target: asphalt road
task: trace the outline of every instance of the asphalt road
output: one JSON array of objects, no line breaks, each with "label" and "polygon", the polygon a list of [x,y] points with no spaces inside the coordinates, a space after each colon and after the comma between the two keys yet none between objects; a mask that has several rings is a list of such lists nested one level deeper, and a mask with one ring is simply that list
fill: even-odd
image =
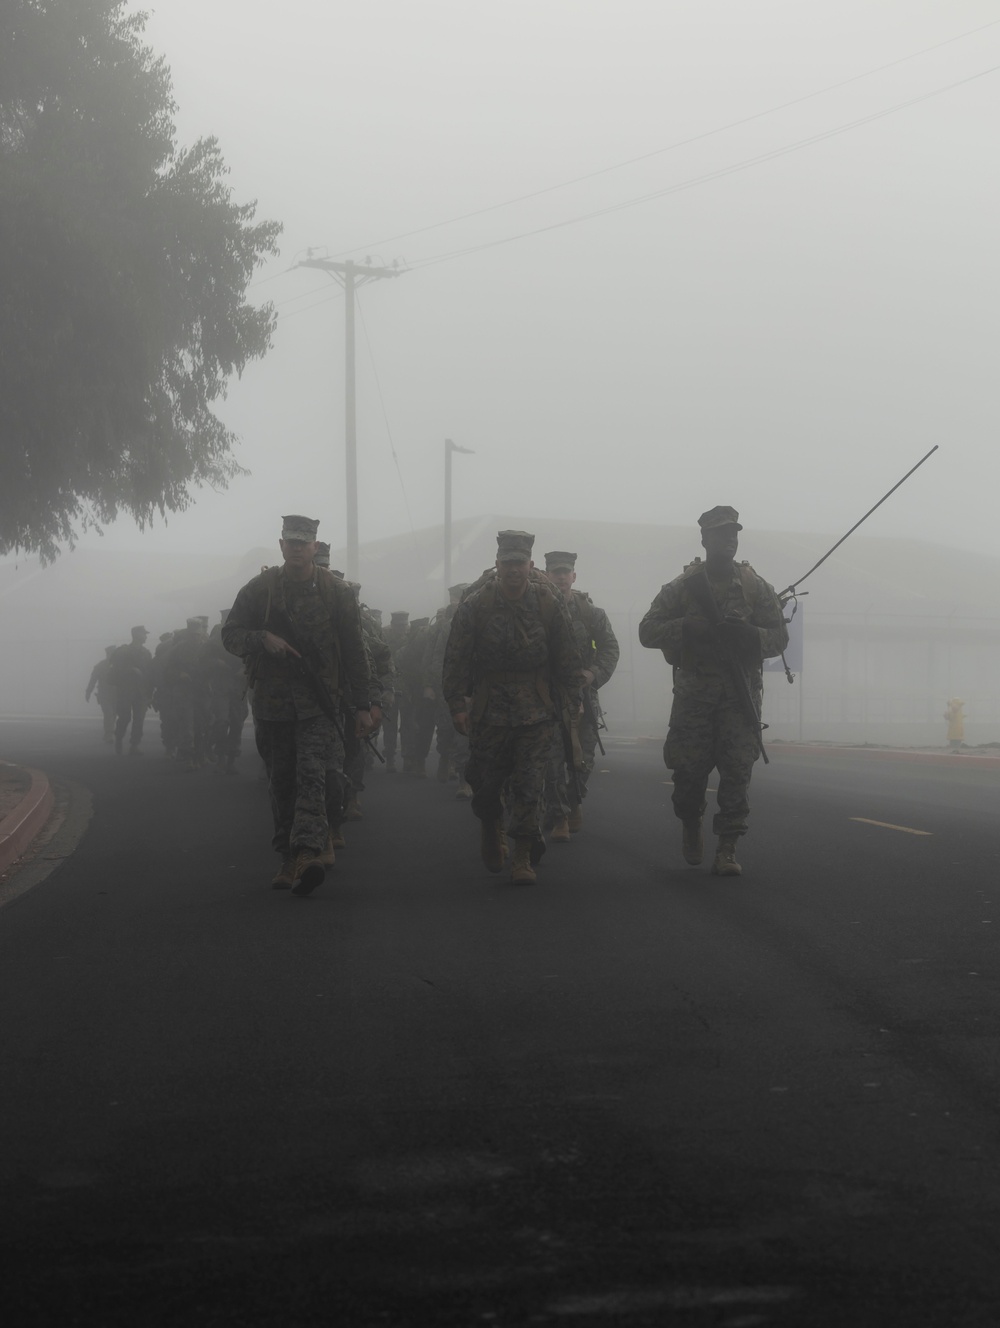
[{"label": "asphalt road", "polygon": [[[45,768],[59,785],[68,821],[45,849],[50,875],[37,862],[20,881],[32,886],[0,911],[0,1319],[20,1325],[390,1325],[690,1325],[699,1327],[1000,1324],[1000,964],[999,771],[778,750],[754,778],[752,832],[741,844],[744,877],[725,881],[684,865],[657,745],[614,745],[594,780],[584,833],[546,853],[536,887],[514,887],[479,864],[475,821],[449,787],[376,772],[332,877],[307,900],[272,891],[267,793],[249,756],[239,777],[183,773],[156,753],[115,760],[89,730],[0,724],[2,757]],[[81,838],[86,788],[95,810]]]}]

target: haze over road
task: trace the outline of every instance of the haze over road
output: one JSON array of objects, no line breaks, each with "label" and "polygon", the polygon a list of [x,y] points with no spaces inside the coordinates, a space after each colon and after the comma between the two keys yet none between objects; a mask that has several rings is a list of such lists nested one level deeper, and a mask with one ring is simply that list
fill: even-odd
[{"label": "haze over road", "polygon": [[182,774],[153,747],[140,762],[109,758],[95,729],[3,724],[3,755],[93,791],[94,819],[67,862],[0,912],[1,1231],[9,1260],[0,1300],[7,1324],[460,1325],[994,1325],[1000,1315],[1000,1273],[995,1236],[1000,1209],[996,814],[1000,772],[971,758],[966,766],[774,748],[769,768],[757,767],[742,879],[721,881],[683,864],[658,746],[614,744],[594,775],[584,834],[547,850],[537,887],[515,889],[480,866],[474,819],[446,786],[376,773],[332,875],[308,900],[270,891],[269,808],[247,733],[240,778]]}]

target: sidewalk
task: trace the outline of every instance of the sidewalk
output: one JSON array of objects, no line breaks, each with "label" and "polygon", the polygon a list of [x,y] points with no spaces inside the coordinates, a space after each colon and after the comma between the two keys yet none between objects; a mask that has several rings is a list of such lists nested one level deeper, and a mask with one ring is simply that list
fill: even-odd
[{"label": "sidewalk", "polygon": [[35,837],[45,824],[54,806],[54,794],[44,773],[36,769],[0,763],[0,876],[27,850]]}]

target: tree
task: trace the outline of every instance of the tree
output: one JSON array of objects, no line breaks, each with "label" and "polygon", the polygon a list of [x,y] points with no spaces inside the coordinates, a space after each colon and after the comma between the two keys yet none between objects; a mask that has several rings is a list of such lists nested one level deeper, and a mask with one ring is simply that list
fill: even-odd
[{"label": "tree", "polygon": [[142,43],[146,14],[126,14],[124,0],[1,0],[0,19],[0,551],[36,551],[49,561],[81,531],[128,512],[142,529],[155,515],[184,510],[197,486],[223,487],[242,470],[231,455],[237,440],[211,411],[231,377],[270,348],[275,318],[272,306],[254,308],[244,299],[249,281],[265,255],[277,253],[278,223],[254,223],[256,203],[237,205],[225,183],[226,168],[216,140],[206,137],[185,150],[175,145],[170,69]]}]

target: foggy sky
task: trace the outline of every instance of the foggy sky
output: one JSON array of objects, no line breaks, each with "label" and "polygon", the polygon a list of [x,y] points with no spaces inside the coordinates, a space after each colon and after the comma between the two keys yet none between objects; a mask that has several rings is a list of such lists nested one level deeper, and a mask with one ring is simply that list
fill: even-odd
[{"label": "foggy sky", "polygon": [[[935,442],[942,448],[865,529],[996,553],[997,166],[1000,78],[1000,14],[987,0],[676,0],[379,0],[352,6],[308,0],[159,0],[145,37],[172,67],[179,141],[218,136],[236,201],[259,200],[258,217],[282,220],[281,256],[260,273],[251,295],[278,305],[275,350],[233,384],[219,414],[243,439],[235,457],[253,473],[143,535],[121,521],[102,547],[236,552],[277,538],[280,513],[302,511],[321,518],[320,538],[344,544],[343,296],[327,276],[292,267],[310,245],[327,256],[411,265],[399,278],[363,287],[357,329],[360,541],[441,522],[444,437],[475,450],[454,460],[454,517],[521,511],[530,530],[545,516],[681,524],[718,502],[737,506],[747,527],[841,534]],[[666,196],[569,225],[559,223],[669,188]],[[537,234],[422,267],[427,260],[538,230]],[[794,150],[783,149],[871,116],[880,117]],[[485,207],[493,210],[454,224],[421,229]]]}]

